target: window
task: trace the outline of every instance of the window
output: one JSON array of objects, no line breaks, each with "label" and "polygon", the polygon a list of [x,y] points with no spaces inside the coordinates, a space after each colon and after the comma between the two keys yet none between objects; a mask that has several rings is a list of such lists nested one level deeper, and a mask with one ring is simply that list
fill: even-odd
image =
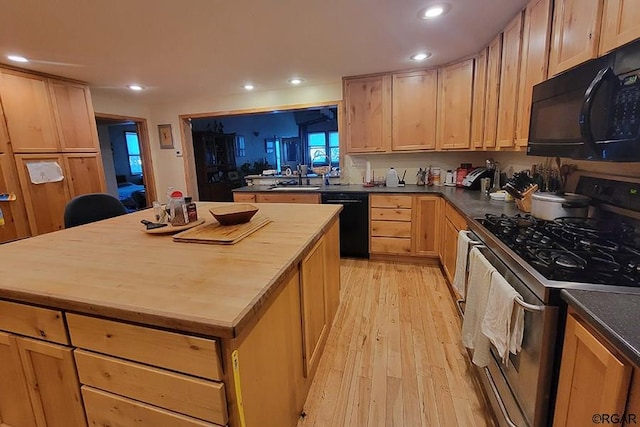
[{"label": "window", "polygon": [[329,132],[311,132],[307,134],[307,140],[309,161],[312,166],[322,166],[339,165],[339,137],[337,131],[331,131]]},{"label": "window", "polygon": [[246,155],[245,142],[244,136],[238,135],[236,137],[235,143],[236,157],[245,157]]},{"label": "window", "polygon": [[128,155],[129,165],[131,175],[142,175],[142,164],[140,152],[140,147],[137,132],[125,132],[125,137]]}]

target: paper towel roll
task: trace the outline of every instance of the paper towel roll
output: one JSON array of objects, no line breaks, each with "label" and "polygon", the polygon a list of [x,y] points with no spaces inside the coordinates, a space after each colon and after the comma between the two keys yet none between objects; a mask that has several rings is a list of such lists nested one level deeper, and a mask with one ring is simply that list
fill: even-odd
[{"label": "paper towel roll", "polygon": [[371,172],[371,166],[369,161],[366,162],[365,173],[365,183],[369,183],[372,181]]}]

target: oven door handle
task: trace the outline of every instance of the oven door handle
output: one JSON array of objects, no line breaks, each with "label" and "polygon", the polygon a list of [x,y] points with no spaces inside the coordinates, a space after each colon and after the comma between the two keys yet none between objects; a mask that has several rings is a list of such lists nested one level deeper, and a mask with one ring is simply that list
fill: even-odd
[{"label": "oven door handle", "polygon": [[490,385],[491,390],[496,398],[497,402],[503,417],[505,421],[509,427],[520,427],[512,421],[509,415],[504,402],[500,395],[494,380],[488,368],[484,367],[483,369],[486,376]]},{"label": "oven door handle", "polygon": [[544,311],[546,307],[527,303],[521,299],[516,297],[514,300],[517,304],[524,308],[525,311],[534,312],[538,313]]}]

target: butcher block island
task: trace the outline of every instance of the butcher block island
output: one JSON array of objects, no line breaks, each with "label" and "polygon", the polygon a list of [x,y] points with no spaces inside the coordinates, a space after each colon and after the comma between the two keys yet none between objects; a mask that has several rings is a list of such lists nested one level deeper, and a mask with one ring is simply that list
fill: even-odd
[{"label": "butcher block island", "polygon": [[[0,383],[12,385],[0,389],[0,425],[14,426],[181,426],[296,426],[339,302],[339,205],[255,204],[271,222],[233,245],[175,242],[170,234],[147,234],[139,220],[153,220],[151,209],[0,246]],[[214,221],[208,209],[221,203],[198,203],[198,216]]]}]

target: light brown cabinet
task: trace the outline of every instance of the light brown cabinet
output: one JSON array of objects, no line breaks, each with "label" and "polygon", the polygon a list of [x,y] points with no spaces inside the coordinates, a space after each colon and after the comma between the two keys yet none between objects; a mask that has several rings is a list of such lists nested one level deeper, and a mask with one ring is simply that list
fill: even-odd
[{"label": "light brown cabinet", "polygon": [[532,0],[525,9],[522,45],[522,58],[519,82],[515,145],[521,147],[527,147],[530,121],[531,105],[533,86],[543,81],[547,78],[548,59],[551,27],[551,0]]},{"label": "light brown cabinet", "polygon": [[411,229],[412,225],[412,196],[406,195],[380,195],[374,194],[370,196],[370,253],[375,254],[406,255],[411,255],[412,249]]},{"label": "light brown cabinet", "polygon": [[484,147],[484,126],[486,101],[487,71],[487,58],[488,54],[487,49],[484,49],[476,56],[475,61],[473,93],[472,120],[471,125],[471,144],[473,149],[480,150]]},{"label": "light brown cabinet", "polygon": [[[0,102],[0,153],[4,153],[8,152],[9,148],[9,138],[8,131],[6,127],[6,122],[4,119],[4,112],[2,108],[2,104]],[[0,83],[1,85],[1,80]]]},{"label": "light brown cabinet", "polygon": [[433,150],[436,146],[437,70],[429,70],[392,74],[392,150],[396,151],[411,150]]},{"label": "light brown cabinet", "polygon": [[48,86],[47,78],[17,71],[5,69],[0,69],[0,98],[2,102],[12,148],[15,153],[44,152],[54,152],[59,151],[59,144],[53,109]]},{"label": "light brown cabinet", "polygon": [[86,422],[80,396],[80,390],[71,348],[58,344],[30,338],[35,337],[63,343],[68,343],[61,312],[17,303],[0,301],[0,362],[0,383],[11,387],[3,387],[0,391],[0,423],[9,427],[49,427],[86,426]]},{"label": "light brown cabinet", "polygon": [[444,229],[442,241],[441,262],[446,278],[452,283],[455,272],[457,256],[457,243],[459,231],[466,229],[467,227],[466,221],[462,215],[449,203],[445,201],[444,206]]},{"label": "light brown cabinet", "polygon": [[437,137],[440,150],[461,150],[470,148],[471,132],[471,117],[473,82],[474,60],[471,59],[452,64],[439,69],[438,86],[438,104]]},{"label": "light brown cabinet", "polygon": [[320,204],[320,193],[295,193],[287,192],[286,194],[274,192],[275,193],[256,193],[256,203],[287,203]]},{"label": "light brown cabinet", "polygon": [[102,193],[106,191],[104,171],[100,153],[67,153],[63,154],[64,166],[69,187],[70,196],[75,197],[79,195],[91,193]]},{"label": "light brown cabinet", "polygon": [[483,145],[485,149],[492,149],[496,147],[497,126],[499,102],[501,65],[502,45],[502,34],[499,34],[488,46],[487,74],[486,91],[486,99],[484,123],[484,141]]},{"label": "light brown cabinet", "polygon": [[0,193],[15,193],[17,196],[15,201],[0,202],[0,208],[4,221],[4,225],[0,227],[0,242],[5,242],[27,237],[30,235],[29,226],[26,214],[25,205],[22,195],[19,181],[17,175],[13,156],[7,153],[0,153]]},{"label": "light brown cabinet", "polygon": [[391,145],[391,75],[378,75],[374,76],[344,79],[344,91],[346,126],[346,153],[363,153],[388,151]]},{"label": "light brown cabinet", "polygon": [[617,355],[603,339],[589,329],[576,313],[570,310],[567,318],[560,370],[554,418],[554,426],[583,426],[592,424],[593,414],[624,414],[628,395],[631,375],[633,368],[631,364]]},{"label": "light brown cabinet", "polygon": [[242,202],[255,203],[256,201],[256,193],[255,193],[234,192],[233,195],[234,202]]},{"label": "light brown cabinet", "polygon": [[60,150],[66,152],[75,152],[98,151],[99,147],[95,118],[89,88],[84,85],[54,80],[49,80],[49,86],[53,103],[60,143]]},{"label": "light brown cabinet", "polygon": [[599,50],[599,54],[603,55],[616,48],[634,40],[640,37],[640,3],[636,0],[605,0],[603,12]]},{"label": "light brown cabinet", "polygon": [[549,75],[555,75],[597,56],[603,4],[604,0],[583,1],[579,0],[556,0],[554,5],[551,48],[549,62]]},{"label": "light brown cabinet", "polygon": [[501,149],[514,147],[517,106],[518,84],[521,59],[522,33],[522,13],[519,13],[508,25],[503,32],[502,54],[498,106],[499,106],[496,133],[496,146]]},{"label": "light brown cabinet", "polygon": [[442,203],[442,198],[438,196],[415,196],[413,211],[415,216],[413,222],[415,231],[411,234],[414,236],[414,251],[415,255],[420,256],[437,257],[439,248],[441,223],[439,214],[440,212],[440,203]]}]

